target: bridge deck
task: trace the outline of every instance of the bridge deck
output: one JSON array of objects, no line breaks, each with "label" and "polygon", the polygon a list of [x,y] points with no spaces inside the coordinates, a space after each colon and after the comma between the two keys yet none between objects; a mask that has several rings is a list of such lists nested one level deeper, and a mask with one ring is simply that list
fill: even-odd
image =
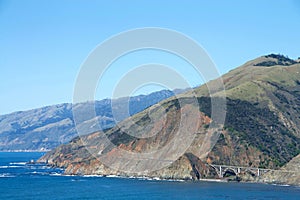
[{"label": "bridge deck", "polygon": [[270,171],[276,171],[278,170],[271,169],[259,168],[251,167],[239,166],[221,165],[217,165],[211,164],[211,166],[215,168],[218,172],[220,177],[223,177],[226,172],[226,171],[231,170],[236,174],[247,171],[251,171],[251,172],[256,174],[256,176],[260,176],[262,174],[266,173]]}]

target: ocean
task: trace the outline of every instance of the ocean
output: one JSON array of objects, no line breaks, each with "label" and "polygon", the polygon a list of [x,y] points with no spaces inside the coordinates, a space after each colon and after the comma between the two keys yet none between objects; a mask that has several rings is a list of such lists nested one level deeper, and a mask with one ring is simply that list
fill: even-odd
[{"label": "ocean", "polygon": [[37,152],[0,152],[0,200],[34,200],[73,199],[90,199],[105,199],[103,200],[118,199],[128,200],[135,199],[193,199],[252,199],[270,200],[277,199],[300,199],[300,187],[261,184],[245,183],[229,183],[215,182],[165,181],[107,177],[62,176],[64,170],[46,167],[45,165],[31,165],[25,163],[32,159],[36,160],[44,154]]}]

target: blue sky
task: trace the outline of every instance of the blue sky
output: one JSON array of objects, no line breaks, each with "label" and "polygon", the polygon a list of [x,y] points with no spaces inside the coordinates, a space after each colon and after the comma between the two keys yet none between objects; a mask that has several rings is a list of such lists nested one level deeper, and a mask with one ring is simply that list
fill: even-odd
[{"label": "blue sky", "polygon": [[[146,27],[161,27],[175,30],[187,35],[197,41],[208,53],[215,63],[221,75],[249,60],[265,54],[276,53],[287,55],[291,58],[296,58],[300,56],[299,48],[300,44],[299,34],[300,30],[300,2],[295,0],[232,1],[198,1],[180,1],[172,0],[160,1],[156,0],[146,1],[141,0],[107,1],[83,1],[78,0],[46,1],[38,1],[0,0],[0,78],[1,82],[0,89],[1,96],[0,101],[0,114],[29,109],[64,102],[72,102],[73,88],[80,66],[92,50],[100,43],[111,36],[130,29]],[[99,98],[110,97],[109,88],[95,97]],[[190,76],[192,85],[197,85],[197,79]]]}]

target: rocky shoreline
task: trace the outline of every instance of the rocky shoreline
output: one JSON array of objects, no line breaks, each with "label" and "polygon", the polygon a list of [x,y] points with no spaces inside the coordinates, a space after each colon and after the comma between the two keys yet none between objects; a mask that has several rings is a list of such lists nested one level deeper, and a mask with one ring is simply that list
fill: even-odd
[{"label": "rocky shoreline", "polygon": [[[251,183],[270,184],[285,185],[296,186],[300,186],[300,184],[290,184],[286,182],[274,181],[275,180],[269,181],[266,176],[258,177],[252,175],[248,173],[244,173],[225,177],[221,178],[217,176],[211,177],[202,178],[200,177],[198,178],[194,176],[194,172],[190,171],[190,177],[186,174],[179,174],[178,173],[176,177],[168,168],[169,173],[165,173],[159,174],[163,171],[153,173],[148,175],[129,174],[117,172],[113,173],[112,172],[104,174],[102,173],[83,173],[83,171],[77,171],[77,173],[72,172],[71,167],[64,167],[60,165],[46,164],[49,166],[57,168],[60,168],[64,170],[63,176],[72,176],[95,177],[102,177],[127,178],[132,179],[130,178],[148,180],[171,181],[178,181],[182,182],[187,181],[194,181],[223,182],[232,182]],[[47,164],[40,160],[36,163],[42,163]]]},{"label": "rocky shoreline", "polygon": [[[263,184],[267,184],[283,186],[295,186],[300,187],[300,183],[288,183],[288,181],[284,182],[279,180],[274,179],[270,179],[271,174],[278,173],[282,170],[278,170],[265,175],[266,176],[256,177],[250,176],[251,178],[250,177],[249,179],[249,174],[245,175],[246,174],[238,174],[235,176],[230,176],[222,178],[201,178],[197,179],[189,178],[167,178],[164,176],[137,176],[122,174],[79,174],[65,173],[66,171],[62,174],[57,174],[60,176],[72,176],[93,177],[101,177],[114,178],[135,179],[143,180],[160,181],[165,181],[184,182],[189,181],[198,182],[196,181],[205,182],[219,182],[226,183],[233,182],[244,183]],[[46,164],[49,166],[59,168],[63,170],[65,170],[66,169],[64,168],[52,165]],[[41,162],[40,161],[36,162],[41,164]],[[45,164],[47,163],[42,163]]]}]

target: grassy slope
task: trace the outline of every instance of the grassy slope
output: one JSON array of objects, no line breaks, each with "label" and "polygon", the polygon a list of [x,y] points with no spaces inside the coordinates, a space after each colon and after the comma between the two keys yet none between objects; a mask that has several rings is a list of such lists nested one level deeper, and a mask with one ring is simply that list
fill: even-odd
[{"label": "grassy slope", "polygon": [[[282,66],[262,67],[253,65],[266,60],[264,57],[249,62],[223,76],[227,98],[227,117],[225,125],[226,129],[223,133],[218,143],[209,156],[209,161],[221,164],[244,165],[256,166],[268,168],[277,168],[285,164],[295,156],[300,153],[300,142],[299,138],[300,134],[300,125],[299,121],[300,111],[300,64],[296,64],[289,66]],[[205,94],[205,89],[200,88],[197,94]]]}]

